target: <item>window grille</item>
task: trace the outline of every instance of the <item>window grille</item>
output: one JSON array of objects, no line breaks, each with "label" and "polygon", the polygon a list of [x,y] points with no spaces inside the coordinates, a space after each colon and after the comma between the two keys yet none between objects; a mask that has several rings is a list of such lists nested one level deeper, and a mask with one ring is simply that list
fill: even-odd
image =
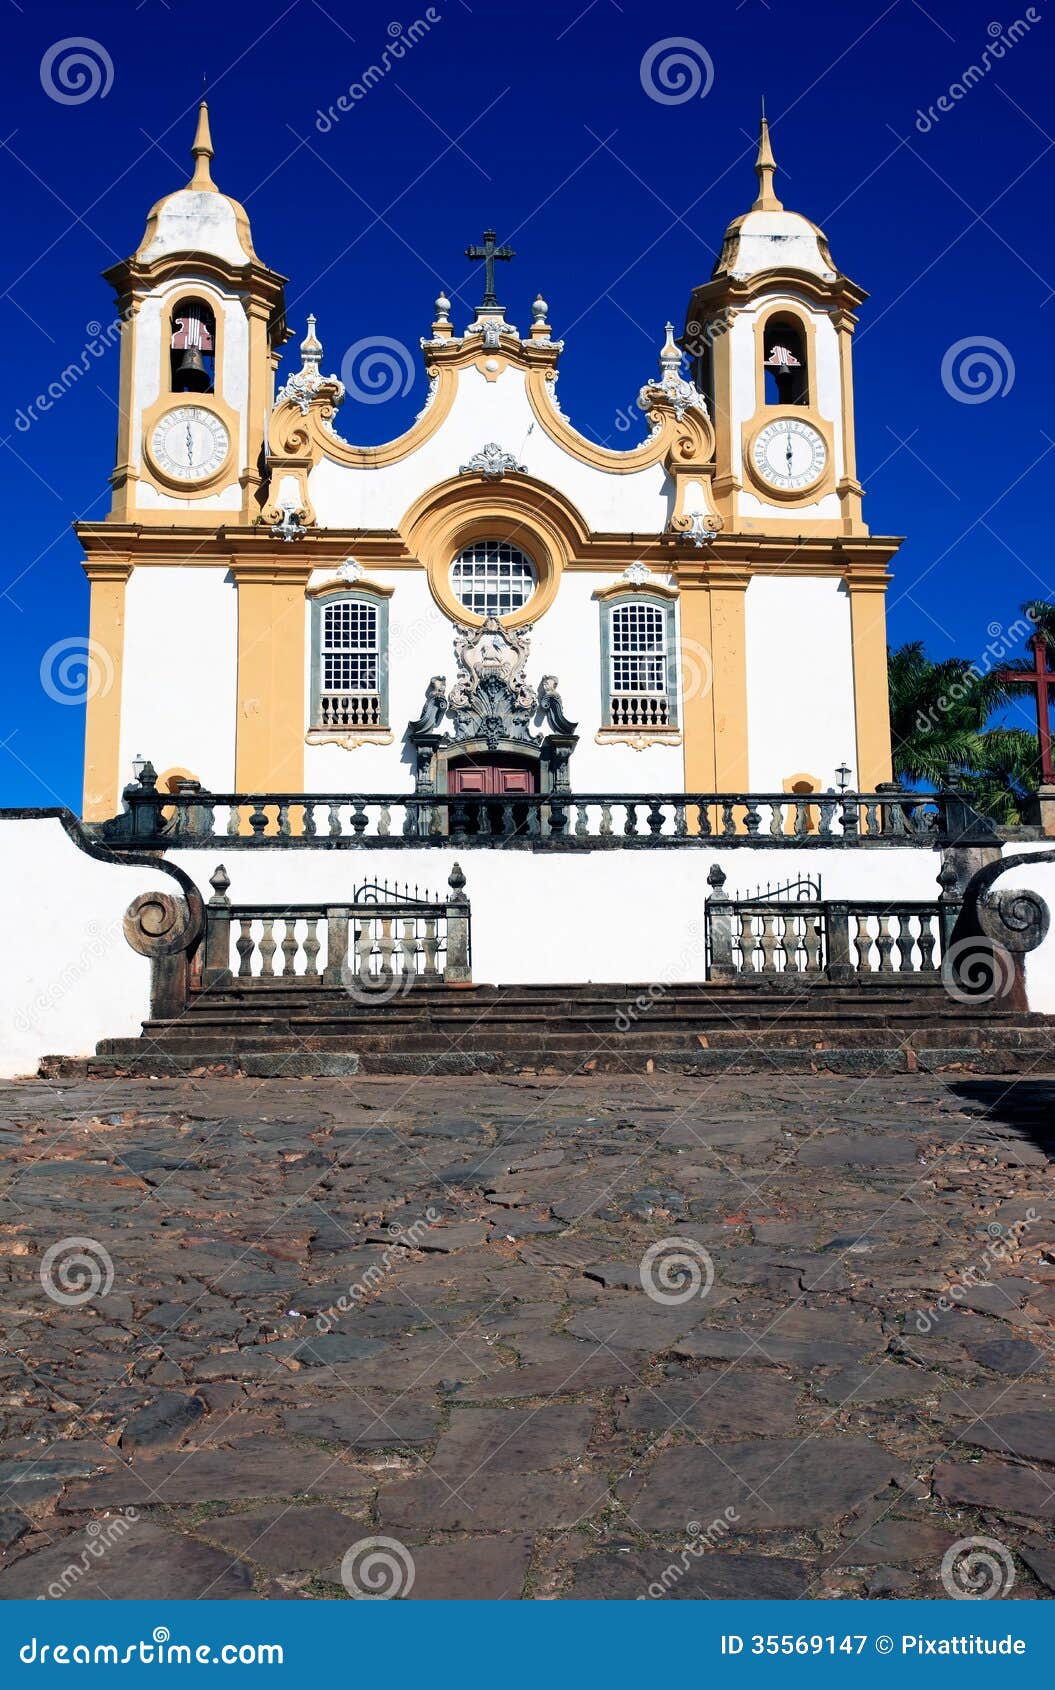
[{"label": "window grille", "polygon": [[671,720],[669,685],[668,615],[665,609],[647,602],[636,601],[614,606],[610,613],[610,692],[609,717],[611,725],[633,727],[666,727]]},{"label": "window grille", "polygon": [[501,617],[521,608],[531,598],[537,583],[537,574],[531,559],[517,547],[505,541],[481,540],[463,549],[454,560],[451,569],[451,584],[455,596],[464,607],[477,615]]}]

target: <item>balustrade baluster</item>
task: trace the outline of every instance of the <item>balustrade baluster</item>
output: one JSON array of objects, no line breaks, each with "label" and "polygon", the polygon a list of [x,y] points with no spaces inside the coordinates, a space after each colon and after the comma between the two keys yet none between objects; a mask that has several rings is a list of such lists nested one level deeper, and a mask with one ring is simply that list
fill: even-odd
[{"label": "balustrade baluster", "polygon": [[802,916],[802,924],[801,947],[804,954],[804,973],[811,975],[819,974],[822,969],[822,916],[818,913],[809,913]]},{"label": "balustrade baluster", "polygon": [[268,818],[262,800],[256,799],[249,817],[249,825],[254,838],[259,839],[263,837]]},{"label": "balustrade baluster", "polygon": [[677,799],[674,804],[674,836],[678,838],[686,838],[688,832],[686,814],[686,806],[683,800]]},{"label": "balustrade baluster", "polygon": [[234,837],[239,835],[240,831],[240,823],[239,806],[232,802],[229,807],[226,831],[227,837]]},{"label": "balustrade baluster", "polygon": [[452,839],[459,843],[464,843],[466,838],[468,819],[468,807],[464,798],[458,796],[450,807],[450,826]]},{"label": "balustrade baluster", "polygon": [[561,796],[557,795],[551,798],[548,803],[549,817],[548,826],[550,834],[557,837],[562,837],[566,834],[568,825],[568,812],[566,804]]},{"label": "balustrade baluster", "polygon": [[431,915],[423,917],[422,949],[424,961],[422,973],[424,978],[433,979],[440,977],[438,958],[440,941],[437,918]]},{"label": "balustrade baluster", "polygon": [[356,976],[362,985],[368,987],[374,983],[372,971],[372,958],[374,942],[373,919],[365,918],[355,929],[354,947],[356,960]]},{"label": "balustrade baluster", "polygon": [[285,839],[290,838],[289,807],[288,801],[280,801],[277,812],[278,821],[277,826],[278,836]]},{"label": "balustrade baluster", "polygon": [[314,801],[302,804],[302,835],[307,838],[316,838],[315,806]]},{"label": "balustrade baluster", "polygon": [[252,977],[252,958],[255,946],[252,934],[252,919],[242,917],[239,924],[240,928],[239,936],[236,941],[236,949],[240,959],[238,973],[240,978]]},{"label": "balustrade baluster", "polygon": [[501,826],[501,833],[504,838],[514,836],[516,829],[512,802],[505,802],[502,807],[500,820]]},{"label": "balustrade baluster", "polygon": [[723,836],[736,836],[736,827],[733,812],[735,800],[727,800],[722,801],[722,826],[721,831]]},{"label": "balustrade baluster", "polygon": [[919,919],[919,930],[916,942],[919,953],[919,972],[930,973],[935,971],[936,936],[932,924],[932,917],[922,915]]},{"label": "balustrade baluster", "polygon": [[526,830],[529,836],[540,837],[542,831],[540,809],[534,805],[529,803],[526,810]]},{"label": "balustrade baluster", "polygon": [[198,812],[197,824],[195,829],[196,835],[204,841],[211,841],[215,833],[215,804],[209,799],[203,798],[200,804],[197,808]]},{"label": "balustrade baluster", "polygon": [[379,968],[377,979],[378,985],[389,986],[395,977],[395,957],[397,938],[393,931],[393,918],[389,914],[376,918],[378,929],[376,935],[379,954]]},{"label": "balustrade baluster", "polygon": [[638,836],[637,803],[627,800],[624,805],[625,817],[623,831],[625,836]]},{"label": "balustrade baluster", "polygon": [[258,947],[261,960],[260,977],[274,977],[273,960],[277,947],[274,935],[274,918],[265,916],[261,920],[262,932]]},{"label": "balustrade baluster", "polygon": [[879,959],[877,972],[881,974],[892,974],[894,970],[892,955],[894,945],[893,916],[889,912],[878,915],[878,931],[876,941]]},{"label": "balustrade baluster", "polygon": [[377,828],[378,836],[386,838],[390,836],[391,832],[391,812],[388,803],[383,803],[380,808]]},{"label": "balustrade baluster", "polygon": [[284,919],[285,931],[281,946],[284,960],[282,970],[283,976],[293,976],[297,973],[295,963],[299,946],[296,934],[296,919],[286,915]]},{"label": "balustrade baluster", "polygon": [[867,915],[855,915],[856,931],[853,944],[857,957],[857,971],[861,973],[870,973],[874,972],[871,957],[872,938],[869,928]]},{"label": "balustrade baluster", "polygon": [[364,801],[358,798],[353,800],[350,824],[355,837],[361,837],[366,831],[368,824]]},{"label": "balustrade baluster", "polygon": [[747,833],[752,836],[757,835],[760,829],[761,819],[759,808],[753,799],[748,799],[746,803],[744,821]]},{"label": "balustrade baluster", "polygon": [[317,961],[321,947],[318,935],[318,917],[307,917],[306,922],[306,930],[302,948],[305,956],[304,978],[319,978],[319,971]]},{"label": "balustrade baluster", "polygon": [[342,836],[341,805],[337,802],[329,802],[328,807],[328,832],[330,837],[338,837]]},{"label": "balustrade baluster", "polygon": [[783,836],[785,823],[784,816],[784,804],[782,799],[774,799],[769,801],[770,817],[769,833],[772,838],[779,839]]},{"label": "balustrade baluster", "polygon": [[831,798],[824,798],[819,805],[819,837],[830,838],[832,834],[832,824],[836,808],[836,801]]},{"label": "balustrade baluster", "polygon": [[840,820],[843,836],[852,839],[857,837],[859,832],[859,813],[856,799],[847,797],[842,800]]},{"label": "balustrade baluster", "polygon": [[577,838],[588,838],[589,832],[588,805],[580,802],[576,806],[575,834]]},{"label": "balustrade baluster", "polygon": [[401,976],[405,990],[418,976],[417,962],[418,951],[417,938],[417,923],[415,917],[404,917],[402,921],[402,932],[400,948],[402,965]]},{"label": "balustrade baluster", "polygon": [[809,806],[803,797],[795,797],[795,809],[794,837],[801,839],[807,837],[809,833]]},{"label": "balustrade baluster", "polygon": [[776,959],[779,937],[777,927],[779,916],[769,911],[761,915],[761,931],[759,938],[762,954],[761,972],[767,976],[777,973]]},{"label": "balustrade baluster", "polygon": [[647,818],[647,825],[653,836],[661,835],[664,825],[664,818],[661,800],[652,798],[649,802],[649,810]]},{"label": "balustrade baluster", "polygon": [[697,817],[697,829],[699,837],[710,837],[712,833],[710,806],[702,802],[697,802],[695,806]]},{"label": "balustrade baluster", "polygon": [[865,836],[870,837],[880,834],[883,829],[883,819],[880,805],[873,801],[864,803],[864,825],[863,829]]},{"label": "balustrade baluster", "polygon": [[599,836],[603,838],[611,837],[613,833],[611,806],[607,800],[602,800],[601,805],[601,817],[599,831]]}]

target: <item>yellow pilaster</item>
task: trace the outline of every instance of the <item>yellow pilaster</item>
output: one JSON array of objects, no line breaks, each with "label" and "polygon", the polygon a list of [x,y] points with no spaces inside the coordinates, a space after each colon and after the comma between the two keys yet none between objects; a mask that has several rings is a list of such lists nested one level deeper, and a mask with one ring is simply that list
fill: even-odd
[{"label": "yellow pilaster", "polygon": [[748,788],[748,739],[745,598],[746,582],[715,587],[711,588],[711,610],[716,790],[723,792],[745,792]]},{"label": "yellow pilaster", "polygon": [[688,791],[718,792],[747,791],[748,781],[747,701],[745,606],[746,576],[733,580],[684,582],[681,598],[681,640],[685,785]]},{"label": "yellow pilaster", "polygon": [[299,792],[303,790],[305,714],[305,589],[310,573],[310,564],[281,562],[265,568],[234,569],[238,592],[238,665],[235,787],[242,792]]},{"label": "yellow pilaster", "polygon": [[885,581],[849,581],[856,731],[857,786],[860,791],[874,791],[877,783],[891,780],[891,752],[885,607]]},{"label": "yellow pilaster", "polygon": [[91,561],[84,565],[90,584],[90,607],[83,802],[83,818],[89,822],[109,819],[118,813],[120,790],[120,734],[126,586],[133,566],[126,560]]}]

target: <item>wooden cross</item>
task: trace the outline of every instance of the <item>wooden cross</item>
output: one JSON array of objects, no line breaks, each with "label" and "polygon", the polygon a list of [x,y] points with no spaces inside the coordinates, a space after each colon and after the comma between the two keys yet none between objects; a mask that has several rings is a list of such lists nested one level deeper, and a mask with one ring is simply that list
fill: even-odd
[{"label": "wooden cross", "polygon": [[517,255],[509,246],[496,246],[496,233],[492,228],[484,231],[483,245],[473,245],[465,250],[465,256],[474,261],[483,261],[485,266],[485,292],[481,308],[498,309],[498,302],[495,290],[495,276],[494,267],[495,261],[510,261]]},{"label": "wooden cross", "polygon": [[1055,779],[1052,766],[1050,720],[1050,696],[1055,684],[1055,672],[1048,665],[1046,643],[1040,635],[1034,635],[1031,640],[1034,664],[1033,670],[1000,670],[995,672],[994,678],[1007,684],[1012,683],[1020,687],[1027,687],[1034,691],[1037,717],[1037,727],[1043,784],[1050,785]]}]

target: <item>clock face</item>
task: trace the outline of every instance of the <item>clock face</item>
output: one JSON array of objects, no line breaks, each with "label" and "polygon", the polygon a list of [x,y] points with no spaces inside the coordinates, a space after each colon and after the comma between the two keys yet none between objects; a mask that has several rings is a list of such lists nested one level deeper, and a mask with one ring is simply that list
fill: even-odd
[{"label": "clock face", "polygon": [[207,479],[219,469],[227,456],[230,442],[228,432],[222,421],[210,411],[201,406],[187,405],[168,411],[155,426],[150,441],[151,453],[158,468],[171,479],[189,482]]},{"label": "clock face", "polygon": [[794,491],[811,485],[823,474],[828,458],[827,446],[820,432],[810,423],[794,418],[780,418],[766,425],[756,436],[752,450],[753,463],[757,472],[767,483],[783,491]]}]

